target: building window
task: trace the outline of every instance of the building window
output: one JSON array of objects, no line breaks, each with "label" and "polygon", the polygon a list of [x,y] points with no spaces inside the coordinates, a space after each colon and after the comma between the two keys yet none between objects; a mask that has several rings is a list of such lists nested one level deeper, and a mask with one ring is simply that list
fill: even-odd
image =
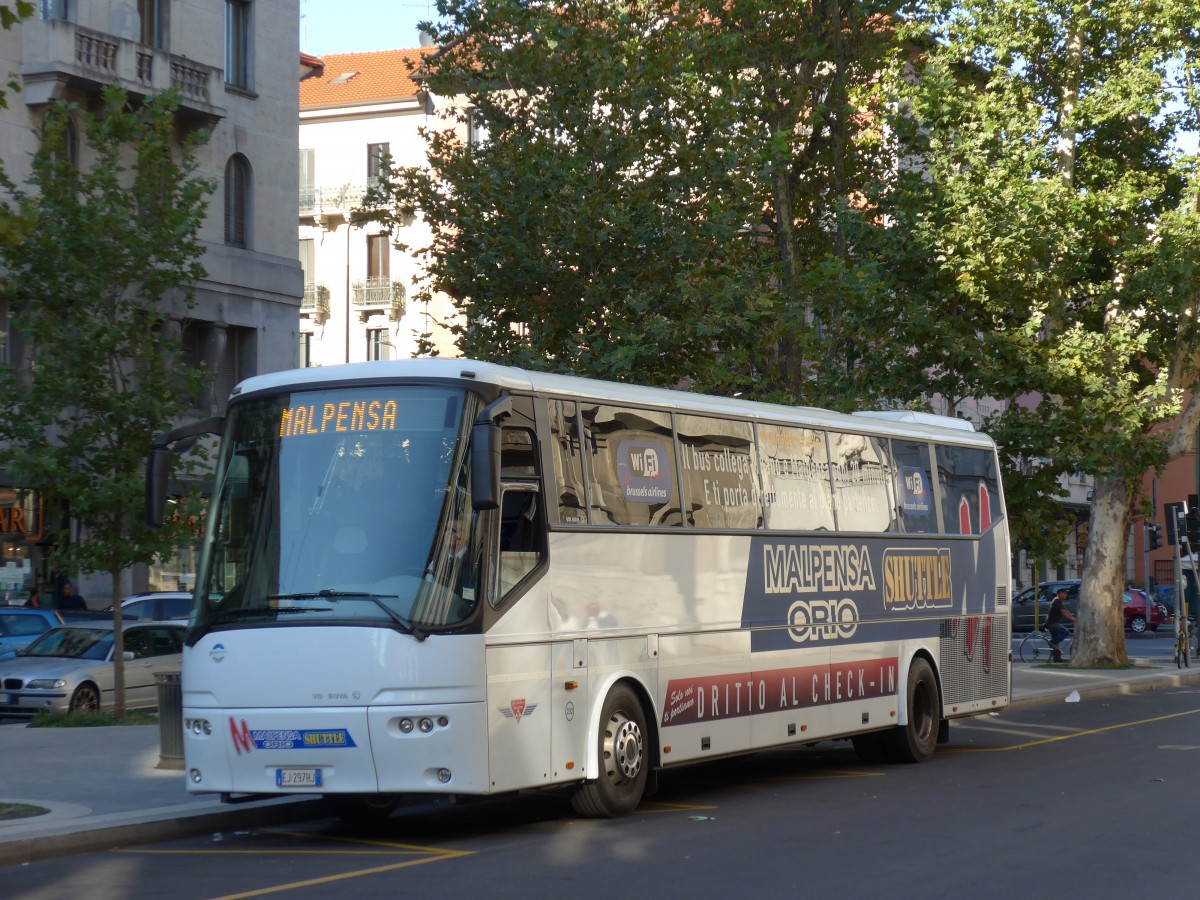
[{"label": "building window", "polygon": [[298,364],[300,368],[310,367],[312,364],[311,350],[312,344],[312,334],[308,332],[300,332],[299,337],[299,349]]},{"label": "building window", "polygon": [[304,280],[306,286],[315,282],[315,243],[313,239],[299,239],[299,260],[301,264]]},{"label": "building window", "polygon": [[489,137],[489,130],[482,120],[477,110],[471,108],[467,113],[466,125],[467,135],[467,144],[473,146],[486,142]]},{"label": "building window", "polygon": [[388,235],[367,235],[368,265],[368,284],[385,284],[390,277],[390,248]]},{"label": "building window", "polygon": [[67,20],[69,16],[68,0],[41,0],[40,7],[40,15],[43,20]]},{"label": "building window", "polygon": [[249,161],[242,154],[234,154],[228,161],[225,168],[225,244],[236,247],[247,248],[249,231],[251,171]]},{"label": "building window", "polygon": [[371,361],[386,360],[391,358],[390,354],[391,346],[386,329],[367,329],[367,359]]},{"label": "building window", "polygon": [[225,80],[228,85],[246,90],[251,89],[251,37],[252,31],[251,12],[252,6],[250,0],[226,0],[226,15]]},{"label": "building window", "polygon": [[368,186],[373,187],[378,183],[379,179],[387,174],[390,157],[390,144],[385,142],[369,144],[367,150],[368,154],[367,165]]},{"label": "building window", "polygon": [[42,132],[42,139],[49,154],[49,161],[54,165],[64,161],[77,170],[79,163],[79,133],[73,117],[60,108],[60,117],[49,117]]},{"label": "building window", "polygon": [[314,212],[317,208],[315,182],[315,151],[311,147],[299,150],[299,206],[301,214]]},{"label": "building window", "polygon": [[139,40],[143,45],[158,49],[166,49],[166,36],[168,32],[166,20],[168,5],[167,0],[138,0],[138,11],[140,19],[140,29]]}]

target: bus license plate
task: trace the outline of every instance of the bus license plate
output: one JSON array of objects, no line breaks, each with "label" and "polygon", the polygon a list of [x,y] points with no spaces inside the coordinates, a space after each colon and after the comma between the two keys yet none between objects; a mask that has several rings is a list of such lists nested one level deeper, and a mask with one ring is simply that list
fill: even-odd
[{"label": "bus license plate", "polygon": [[318,787],[322,786],[321,768],[297,768],[283,769],[276,769],[276,786],[281,787]]}]

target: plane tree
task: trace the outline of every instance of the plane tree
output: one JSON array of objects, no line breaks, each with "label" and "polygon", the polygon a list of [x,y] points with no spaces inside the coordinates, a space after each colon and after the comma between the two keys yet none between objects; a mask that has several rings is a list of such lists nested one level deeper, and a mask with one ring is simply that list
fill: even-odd
[{"label": "plane tree", "polygon": [[[1144,472],[1187,450],[1200,420],[1200,327],[1200,220],[1196,158],[1179,151],[1180,138],[1197,132],[1195,78],[1199,41],[1194,2],[1101,5],[1057,0],[936,0],[908,6],[910,52],[896,58],[890,77],[897,92],[893,136],[908,164],[872,196],[897,226],[891,239],[894,309],[882,318],[906,323],[912,366],[954,386],[959,396],[988,397],[1001,401],[986,426],[1006,450],[1010,511],[1032,502],[1039,514],[1017,517],[1017,543],[1035,543],[1038,531],[1055,531],[1046,508],[1056,475],[1076,468],[1095,476],[1073,666],[1125,663],[1122,606],[1127,541],[1132,521],[1147,501],[1138,492]],[[1020,477],[1021,465],[1034,457],[1044,462],[1034,483]]]}]

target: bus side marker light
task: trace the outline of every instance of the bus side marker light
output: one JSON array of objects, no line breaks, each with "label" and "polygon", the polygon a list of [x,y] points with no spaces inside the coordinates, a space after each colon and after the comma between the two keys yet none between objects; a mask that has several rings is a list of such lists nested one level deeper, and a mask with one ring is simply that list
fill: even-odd
[{"label": "bus side marker light", "polygon": [[807,731],[807,725],[802,724],[800,729],[802,732]]},{"label": "bus side marker light", "polygon": [[565,766],[567,770],[573,770],[573,769],[575,765],[573,761],[568,761]]},{"label": "bus side marker light", "polygon": [[665,753],[669,753],[673,750],[672,749],[670,745],[667,745],[663,747],[663,752]]},{"label": "bus side marker light", "polygon": [[564,686],[566,690],[570,691],[578,689],[579,685],[577,681],[567,681]]}]

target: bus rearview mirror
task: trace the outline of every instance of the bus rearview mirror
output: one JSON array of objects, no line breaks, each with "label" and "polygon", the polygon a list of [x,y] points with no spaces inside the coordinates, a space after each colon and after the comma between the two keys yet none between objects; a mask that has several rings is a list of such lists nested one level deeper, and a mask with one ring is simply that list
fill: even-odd
[{"label": "bus rearview mirror", "polygon": [[493,422],[479,422],[472,427],[471,442],[471,477],[472,509],[477,510],[491,510],[499,507],[501,484],[500,476],[501,470],[501,427]]}]

